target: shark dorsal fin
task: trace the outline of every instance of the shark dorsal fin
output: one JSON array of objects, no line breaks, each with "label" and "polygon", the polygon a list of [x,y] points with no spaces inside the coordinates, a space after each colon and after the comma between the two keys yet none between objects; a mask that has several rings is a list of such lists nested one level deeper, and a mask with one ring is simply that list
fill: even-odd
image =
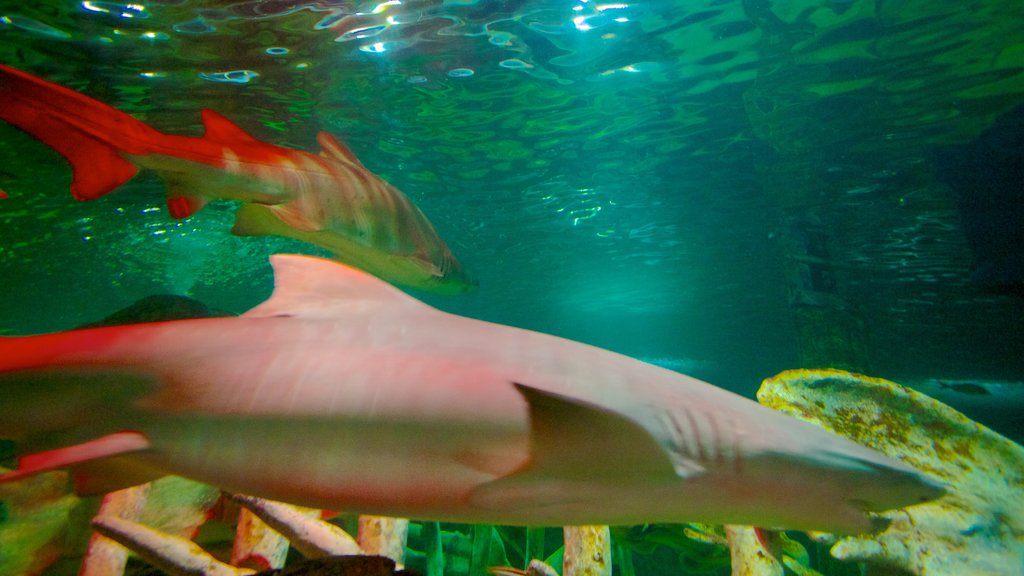
[{"label": "shark dorsal fin", "polygon": [[397,306],[432,309],[384,281],[370,274],[338,262],[317,257],[291,254],[278,254],[270,256],[275,278],[275,288],[269,299],[245,313],[245,317],[294,316],[307,317],[323,317],[384,307],[393,308]]},{"label": "shark dorsal fin", "polygon": [[324,157],[336,160],[346,164],[350,164],[365,170],[364,166],[350,149],[331,134],[322,131],[317,134],[317,141],[321,147],[320,155]]},{"label": "shark dorsal fin", "polygon": [[236,124],[221,114],[211,109],[203,109],[201,113],[205,130],[203,138],[212,141],[222,143],[257,142],[257,140]]}]

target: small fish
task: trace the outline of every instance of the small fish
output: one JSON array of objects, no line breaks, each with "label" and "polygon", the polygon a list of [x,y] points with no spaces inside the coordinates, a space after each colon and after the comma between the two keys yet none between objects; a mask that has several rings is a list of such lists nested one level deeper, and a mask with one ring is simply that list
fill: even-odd
[{"label": "small fish", "polygon": [[79,492],[102,492],[172,473],[241,493],[313,507],[406,518],[516,525],[617,525],[703,521],[858,534],[876,527],[869,514],[940,497],[943,487],[911,467],[857,444],[694,378],[582,343],[438,311],[363,271],[309,256],[274,255],[275,289],[270,299],[239,317],[204,318],[97,328],[26,337],[0,338],[0,436],[18,441],[20,468],[0,477],[1,482],[57,468],[72,467]]},{"label": "small fish", "polygon": [[236,235],[276,235],[298,239],[331,250],[338,259],[392,282],[437,293],[461,293],[475,285],[426,217],[404,194],[368,170],[347,147],[326,132],[318,133],[319,154],[276,146],[257,140],[225,117],[209,109],[201,111],[206,133],[201,138],[165,134],[122,112],[89,97],[11,67],[0,65],[0,117],[50,146],[70,162],[73,169],[71,192],[77,200],[99,199],[134,177],[140,169],[152,169],[166,182],[168,210],[174,218],[188,218],[212,199],[240,200],[244,203],[236,218]]},{"label": "small fish", "polygon": [[940,386],[945,389],[962,394],[982,396],[992,396],[992,392],[988,389],[976,383],[966,382],[968,383],[950,382],[939,382]]},{"label": "small fish", "polygon": [[909,381],[908,386],[935,399],[947,404],[972,419],[1017,442],[1024,442],[1024,420],[1020,417],[1024,409],[1024,381],[1003,381],[980,379],[966,379],[932,378],[927,380]]}]

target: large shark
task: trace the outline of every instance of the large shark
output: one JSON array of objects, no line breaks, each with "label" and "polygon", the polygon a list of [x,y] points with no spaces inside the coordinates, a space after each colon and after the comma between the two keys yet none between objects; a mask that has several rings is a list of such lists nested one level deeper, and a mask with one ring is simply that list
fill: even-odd
[{"label": "large shark", "polygon": [[423,213],[403,193],[368,170],[346,146],[324,131],[317,134],[320,154],[276,146],[258,140],[212,109],[201,111],[206,133],[201,138],[164,134],[129,115],[85,95],[8,66],[0,65],[0,118],[41,140],[66,158],[73,167],[72,195],[79,200],[90,200],[105,195],[131,179],[141,169],[152,169],[166,182],[169,213],[176,218],[188,217],[212,199],[242,200],[233,231],[239,235],[276,235],[298,239],[330,250],[341,260],[395,283],[439,293],[458,293],[471,289],[474,283]]},{"label": "large shark", "polygon": [[550,525],[701,521],[857,533],[874,527],[869,513],[938,498],[943,488],[909,466],[712,385],[622,355],[566,339],[449,314],[427,306],[373,276],[338,263],[307,256],[271,256],[276,282],[271,298],[239,317],[180,320],[0,339],[0,437],[14,438],[22,452],[18,469],[0,477],[1,482],[56,468],[73,467],[78,490],[93,493],[173,472],[234,491],[317,507],[402,517],[507,524]]}]

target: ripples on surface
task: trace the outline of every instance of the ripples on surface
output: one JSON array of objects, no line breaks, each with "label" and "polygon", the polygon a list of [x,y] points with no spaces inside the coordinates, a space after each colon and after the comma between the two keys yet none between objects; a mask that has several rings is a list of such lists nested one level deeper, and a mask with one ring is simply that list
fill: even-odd
[{"label": "ripples on surface", "polygon": [[[183,0],[129,4],[43,2],[0,7],[0,60],[83,90],[170,133],[200,134],[199,109],[212,106],[264,140],[313,149],[315,131],[326,128],[348,142],[366,164],[417,201],[482,285],[475,295],[430,301],[452,311],[549,331],[643,356],[705,359],[719,370],[709,378],[751,393],[759,378],[800,363],[782,263],[789,257],[778,238],[794,221],[826,233],[828,261],[848,305],[868,321],[872,364],[862,368],[886,376],[939,372],[1007,378],[1024,371],[1019,301],[980,293],[967,279],[971,262],[948,191],[933,175],[933,147],[970,140],[1022,96],[1022,14],[1007,2],[980,2],[970,8],[931,2],[573,2],[239,2],[219,5]],[[3,273],[19,280],[5,291],[3,322],[12,331],[55,329],[100,316],[151,291],[186,290],[220,308],[243,310],[269,291],[266,252],[303,247],[283,241],[230,237],[231,205],[216,205],[182,224],[166,219],[160,184],[144,177],[97,203],[73,203],[59,158],[8,127],[0,127],[3,188],[13,196],[0,205]]]}]

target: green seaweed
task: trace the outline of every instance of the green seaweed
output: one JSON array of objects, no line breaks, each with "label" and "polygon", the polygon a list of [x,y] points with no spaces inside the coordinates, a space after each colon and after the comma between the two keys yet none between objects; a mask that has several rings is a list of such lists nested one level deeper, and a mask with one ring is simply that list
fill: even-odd
[{"label": "green seaweed", "polygon": [[469,576],[484,576],[489,574],[488,569],[494,566],[507,566],[508,562],[503,542],[496,528],[491,525],[474,525],[472,529],[473,539],[473,547],[470,565]]},{"label": "green seaweed", "polygon": [[425,572],[426,576],[444,576],[445,563],[440,524],[439,522],[427,522],[423,524],[423,534],[425,538],[426,565]]},{"label": "green seaweed", "polygon": [[545,536],[545,528],[541,527],[528,527],[526,530],[523,567],[526,568],[531,560],[537,558],[544,558],[545,544],[544,540]]}]

